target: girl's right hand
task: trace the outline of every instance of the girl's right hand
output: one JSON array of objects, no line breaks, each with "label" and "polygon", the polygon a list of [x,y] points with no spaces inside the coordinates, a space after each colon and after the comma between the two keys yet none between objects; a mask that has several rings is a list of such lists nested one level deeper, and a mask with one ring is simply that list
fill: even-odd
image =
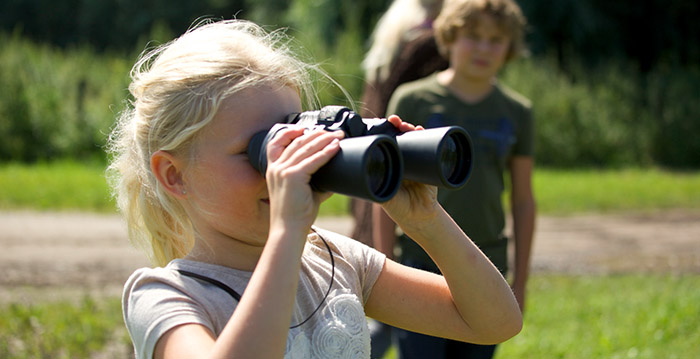
[{"label": "girl's right hand", "polygon": [[278,132],[274,138],[269,142],[267,148],[268,163],[266,178],[270,201],[271,230],[274,225],[283,225],[286,229],[295,228],[307,232],[315,220],[321,203],[326,199],[330,197],[331,193],[313,191],[309,184],[312,174],[328,162],[339,150],[339,140],[344,137],[343,131],[335,131],[331,132],[323,130],[308,131],[305,127],[292,126]]}]

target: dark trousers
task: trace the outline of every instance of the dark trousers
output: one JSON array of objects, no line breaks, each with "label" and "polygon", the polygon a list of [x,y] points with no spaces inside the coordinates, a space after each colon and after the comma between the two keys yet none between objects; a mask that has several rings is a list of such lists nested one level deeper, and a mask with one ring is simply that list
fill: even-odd
[{"label": "dark trousers", "polygon": [[458,359],[491,359],[495,353],[496,345],[480,345],[439,338],[411,332],[396,328],[392,328],[397,337],[398,345],[399,359]]},{"label": "dark trousers", "polygon": [[[493,358],[496,349],[496,345],[481,345],[445,339],[412,332],[396,328],[392,328],[400,359],[489,359]],[[433,268],[436,265],[427,265],[421,262],[408,259],[403,259],[403,264],[413,267],[437,273],[440,272]]]}]

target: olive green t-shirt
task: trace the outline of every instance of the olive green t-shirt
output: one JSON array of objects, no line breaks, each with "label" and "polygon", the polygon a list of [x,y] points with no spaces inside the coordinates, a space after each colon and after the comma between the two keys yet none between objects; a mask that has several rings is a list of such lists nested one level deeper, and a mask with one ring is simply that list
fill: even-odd
[{"label": "olive green t-shirt", "polygon": [[[440,189],[438,195],[440,203],[466,233],[482,250],[503,273],[507,268],[507,240],[503,234],[505,217],[502,200],[504,189],[504,175],[512,156],[534,156],[534,128],[530,101],[502,85],[496,84],[492,92],[478,103],[466,103],[457,97],[447,88],[438,83],[436,73],[426,78],[402,85],[394,92],[388,107],[387,115],[397,114],[405,121],[429,128],[457,125],[462,127],[469,133],[473,146],[473,165],[471,175],[466,185],[458,190]],[[420,247],[408,238],[399,241],[404,257],[414,262],[430,262],[431,270],[437,269]]]}]

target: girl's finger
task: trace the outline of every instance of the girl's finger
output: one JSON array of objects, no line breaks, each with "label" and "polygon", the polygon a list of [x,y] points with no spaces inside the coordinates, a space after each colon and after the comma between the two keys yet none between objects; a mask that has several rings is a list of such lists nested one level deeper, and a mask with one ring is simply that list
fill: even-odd
[{"label": "girl's finger", "polygon": [[285,163],[292,165],[297,163],[321,150],[335,139],[339,139],[343,137],[343,133],[341,131],[331,132],[319,130],[321,131],[309,131],[300,136],[296,137],[284,150],[277,160],[278,162]]},{"label": "girl's finger", "polygon": [[299,157],[300,160],[289,167],[310,175],[314,173],[324,165],[337,153],[340,148],[338,139],[334,138],[334,139],[321,148],[312,152],[309,156],[303,157]]},{"label": "girl's finger", "polygon": [[298,126],[300,127],[288,127],[283,129],[276,133],[273,139],[268,142],[267,147],[267,151],[268,161],[277,161],[282,155],[286,148],[292,144],[297,137],[304,135],[305,127]]},{"label": "girl's finger", "polygon": [[303,140],[301,146],[293,151],[290,151],[289,163],[298,163],[303,161],[308,158],[315,156],[318,152],[323,150],[333,142],[339,141],[343,137],[336,133],[330,133],[323,131],[324,133],[317,135],[313,134]]}]

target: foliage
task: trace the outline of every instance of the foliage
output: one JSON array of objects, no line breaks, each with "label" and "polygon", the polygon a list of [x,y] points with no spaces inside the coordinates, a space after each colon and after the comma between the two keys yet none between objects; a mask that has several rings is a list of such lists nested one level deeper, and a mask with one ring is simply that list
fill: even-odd
[{"label": "foliage", "polygon": [[[240,17],[275,26],[288,26],[298,29],[315,27],[320,30],[318,39],[328,45],[344,32],[358,30],[361,38],[366,39],[381,13],[388,7],[390,0],[206,0],[198,1],[176,0],[66,0],[57,2],[49,0],[11,0],[0,3],[0,31],[18,31],[32,39],[64,47],[87,44],[99,49],[134,50],[133,40],[146,36],[157,23],[165,24],[174,34],[181,34],[197,19],[204,16],[223,18]],[[700,12],[700,7],[697,2],[685,0],[650,0],[641,2],[633,0],[559,0],[554,2],[545,0],[517,0],[530,24],[528,40],[535,54],[556,53],[559,66],[566,69],[569,62],[584,59],[586,63],[595,64],[613,58],[631,60],[645,73],[661,64],[686,66],[699,63],[700,47],[696,40],[700,35],[700,27],[695,20]]]},{"label": "foliage", "polygon": [[686,70],[677,68],[657,68],[649,75],[646,86],[648,95],[645,99],[649,113],[653,118],[653,124],[648,127],[653,132],[652,141],[652,153],[656,162],[670,166],[700,168],[700,141],[697,136],[700,132],[700,101],[698,101],[700,93],[700,67]]},{"label": "foliage", "polygon": [[539,55],[554,52],[556,56],[559,68],[566,71],[570,65],[583,60],[586,64],[597,65],[607,62],[612,58],[633,63],[643,73],[647,73],[659,65],[688,67],[697,65],[700,60],[700,44],[696,41],[700,36],[700,27],[696,21],[700,8],[699,2],[684,0],[649,0],[645,1],[625,0],[610,1],[606,0],[518,0],[530,25],[528,40],[534,53]]},{"label": "foliage", "polygon": [[15,36],[11,37],[0,35],[0,46],[4,51],[0,52],[0,105],[0,161],[30,161],[67,157],[80,158],[102,156],[102,145],[126,94],[128,69],[130,65],[125,57],[97,55],[85,47],[68,51],[54,49],[47,45],[37,45]]},{"label": "foliage", "polygon": [[243,6],[242,1],[228,0],[185,1],[163,0],[103,0],[99,1],[81,0],[12,0],[2,2],[0,6],[0,28],[6,32],[19,32],[23,35],[36,41],[45,42],[68,48],[80,45],[87,45],[102,50],[133,50],[134,46],[143,47],[143,43],[135,44],[133,40],[142,38],[150,33],[152,28],[159,23],[163,24],[176,34],[182,33],[197,19],[204,16],[232,18]]},{"label": "foliage", "polygon": [[536,159],[539,165],[571,168],[582,167],[614,167],[659,165],[673,167],[700,168],[700,144],[695,135],[700,129],[700,107],[696,98],[700,92],[700,72],[696,69],[657,69],[646,75],[642,75],[629,65],[613,63],[593,69],[582,66],[571,67],[577,80],[555,69],[552,58],[529,58],[517,61],[507,66],[502,77],[502,81],[532,100],[536,126]]},{"label": "foliage", "polygon": [[[360,66],[371,30],[389,1],[347,0],[245,0],[233,1],[209,0],[198,2],[150,0],[136,2],[128,0],[48,2],[44,0],[16,0],[0,4],[0,28],[14,35],[0,34],[0,82],[0,162],[102,157],[106,136],[127,95],[128,71],[136,58],[132,51],[140,51],[148,44],[162,43],[179,34],[201,17],[248,18],[270,25],[270,29],[285,27],[312,61],[318,62],[341,87],[325,80],[319,83],[321,103],[353,105],[341,88],[355,100],[360,99],[364,81]],[[697,98],[700,93],[700,53],[693,39],[699,28],[687,19],[699,11],[698,6],[677,0],[662,3],[658,0],[643,3],[564,0],[551,4],[538,0],[520,0],[531,25],[530,40],[535,56],[507,65],[502,81],[532,100],[537,123],[536,156],[538,165],[562,167],[642,167],[654,165],[677,168],[700,168],[700,143],[694,136],[700,129],[700,108]],[[621,26],[664,7],[668,12],[654,16],[655,32],[647,38],[651,53],[642,62],[643,39],[627,40],[640,26]],[[665,34],[673,41],[661,43],[657,34]],[[35,43],[27,38],[45,41],[53,45]],[[56,15],[69,10],[77,15]],[[638,57],[625,56],[628,51]]]}]

